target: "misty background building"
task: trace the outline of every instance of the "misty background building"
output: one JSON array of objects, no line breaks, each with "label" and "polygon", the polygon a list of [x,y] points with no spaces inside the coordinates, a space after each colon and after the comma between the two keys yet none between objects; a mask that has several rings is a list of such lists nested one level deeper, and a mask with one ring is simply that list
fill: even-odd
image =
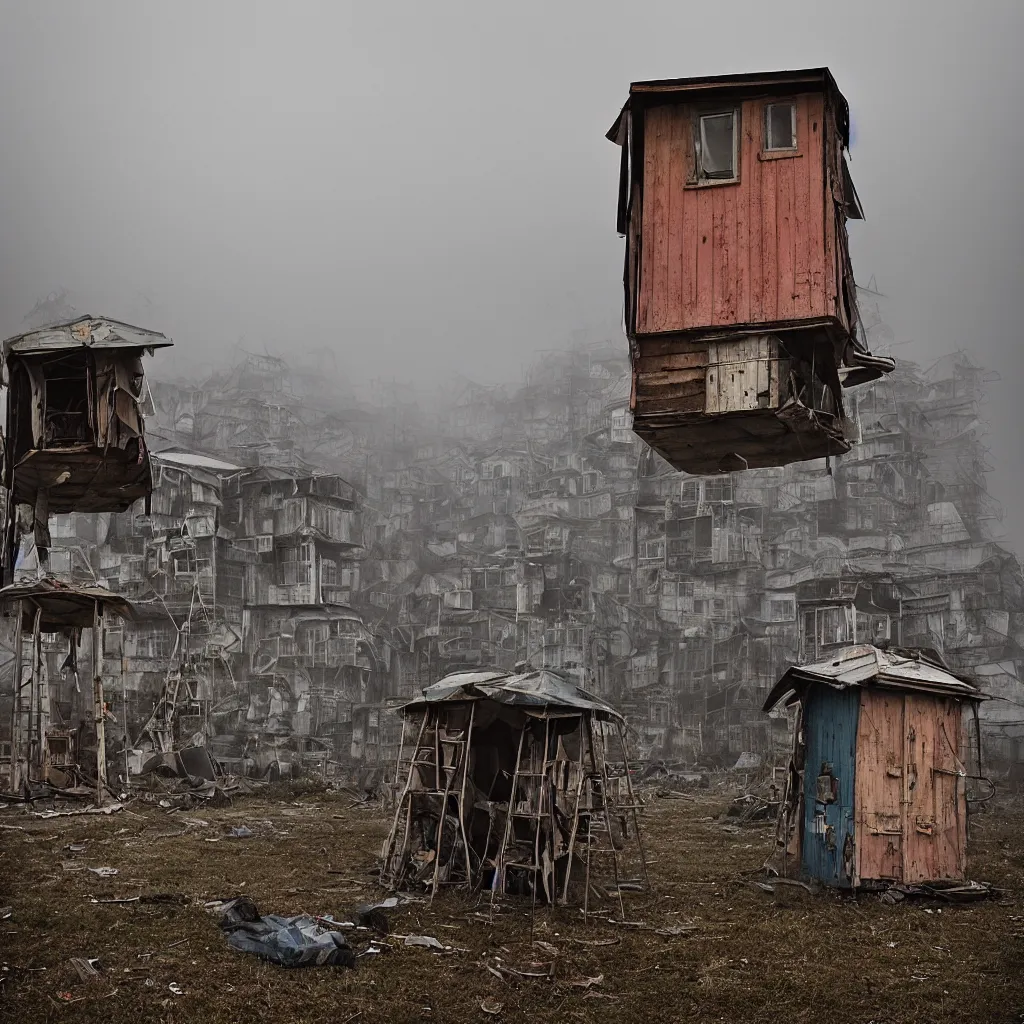
[{"label": "misty background building", "polygon": [[[125,513],[53,516],[49,571],[76,583],[97,583],[131,600],[138,618],[107,629],[104,672],[115,728],[108,728],[108,750],[127,770],[153,750],[200,742],[237,772],[370,771],[393,762],[401,724],[393,709],[448,672],[480,666],[560,668],[623,710],[639,757],[726,764],[748,751],[769,759],[786,749],[788,720],[761,714],[764,697],[788,667],[854,642],[929,647],[992,696],[980,710],[987,758],[1004,766],[1024,761],[1024,601],[1019,561],[999,540],[999,510],[987,493],[983,406],[989,375],[961,351],[924,368],[902,360],[886,378],[851,389],[849,405],[860,440],[846,456],[699,478],[674,471],[630,430],[628,356],[617,340],[543,353],[516,384],[489,387],[460,378],[431,398],[388,380],[355,395],[321,357],[247,354],[201,383],[162,382],[156,365],[146,415],[155,486],[148,512],[141,502]],[[78,750],[88,751],[87,703],[65,670],[66,643],[55,637],[47,655],[53,726],[83,730]],[[861,290],[861,306],[875,347],[888,341],[875,292]],[[19,577],[37,573],[30,546],[22,552]]]}]

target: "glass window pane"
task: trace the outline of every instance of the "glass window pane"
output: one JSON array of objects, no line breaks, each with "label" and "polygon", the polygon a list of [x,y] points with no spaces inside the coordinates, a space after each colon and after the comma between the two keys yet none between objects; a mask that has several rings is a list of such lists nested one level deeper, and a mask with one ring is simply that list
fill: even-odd
[{"label": "glass window pane", "polygon": [[782,104],[770,104],[767,108],[767,149],[792,149],[796,147],[794,117],[795,109],[793,104],[786,103]]},{"label": "glass window pane", "polygon": [[701,117],[701,158],[700,163],[703,178],[734,178],[734,116],[732,112]]}]

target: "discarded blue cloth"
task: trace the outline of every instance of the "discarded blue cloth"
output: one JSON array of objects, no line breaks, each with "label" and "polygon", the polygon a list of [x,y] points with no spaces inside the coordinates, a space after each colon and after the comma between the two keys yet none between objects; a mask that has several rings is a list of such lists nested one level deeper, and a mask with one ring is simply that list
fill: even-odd
[{"label": "discarded blue cloth", "polygon": [[226,932],[229,944],[237,950],[255,955],[269,962],[285,967],[334,966],[354,967],[355,955],[344,934],[325,927],[315,919],[308,916],[282,917],[275,915],[260,915],[254,903],[245,896],[226,904],[220,911],[220,927]]}]

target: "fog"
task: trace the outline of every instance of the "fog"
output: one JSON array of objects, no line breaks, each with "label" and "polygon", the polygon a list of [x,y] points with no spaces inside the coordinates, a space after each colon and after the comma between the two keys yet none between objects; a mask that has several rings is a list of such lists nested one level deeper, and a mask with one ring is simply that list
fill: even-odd
[{"label": "fog", "polygon": [[1004,502],[1010,541],[1024,541],[1024,460],[1016,387],[1021,363],[1015,310],[1020,289],[1024,214],[1017,192],[1023,144],[1017,126],[1024,74],[1017,50],[1024,26],[1020,2],[936,3],[737,2],[715,6],[674,3],[481,3],[191,2],[9,0],[0,4],[0,219],[0,331],[15,334],[37,299],[63,286],[79,309],[141,321],[175,337],[174,355],[160,355],[163,371],[195,373],[239,344],[254,352],[330,346],[356,381],[383,374],[429,380],[457,371],[479,380],[515,379],[533,352],[578,337],[618,336],[622,243],[613,230],[618,151],[603,137],[634,79],[829,65],[850,103],[853,117],[852,170],[868,219],[850,226],[857,278],[885,292],[898,355],[924,363],[960,346],[1001,375],[990,404],[995,494]]}]

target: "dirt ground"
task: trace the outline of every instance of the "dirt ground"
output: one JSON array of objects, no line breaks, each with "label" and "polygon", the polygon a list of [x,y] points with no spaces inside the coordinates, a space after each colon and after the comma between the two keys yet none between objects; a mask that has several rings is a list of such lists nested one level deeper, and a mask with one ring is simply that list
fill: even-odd
[{"label": "dirt ground", "polygon": [[[13,908],[0,925],[0,1018],[23,1022],[73,1020],[113,1024],[167,1021],[380,1024],[409,1021],[662,1022],[688,1021],[913,1024],[1016,1022],[1024,1019],[1024,815],[1007,805],[972,818],[972,876],[1003,888],[1002,898],[964,907],[882,903],[877,896],[810,895],[796,888],[774,897],[748,885],[771,845],[767,826],[728,831],[717,818],[725,803],[721,796],[650,797],[644,820],[654,892],[627,896],[626,917],[646,928],[582,921],[579,909],[538,910],[531,944],[529,904],[510,904],[490,918],[487,899],[451,894],[389,911],[394,934],[427,934],[458,950],[442,955],[392,939],[381,955],[360,957],[356,968],[281,969],[230,949],[203,903],[245,892],[267,913],[345,916],[354,906],[381,896],[372,873],[388,825],[381,811],[356,806],[350,796],[291,792],[245,797],[229,807],[173,813],[137,802],[112,815],[40,819],[12,808],[0,813],[0,905]],[[505,981],[487,969],[498,963],[519,967],[530,961],[554,961],[552,980]],[[155,893],[187,895],[186,905],[92,902]],[[72,957],[99,958],[100,979],[83,983],[69,962]],[[230,827],[245,823],[255,835],[231,839]],[[86,868],[116,867],[117,876],[103,879]],[[674,925],[693,926],[675,935],[658,935]]]}]

